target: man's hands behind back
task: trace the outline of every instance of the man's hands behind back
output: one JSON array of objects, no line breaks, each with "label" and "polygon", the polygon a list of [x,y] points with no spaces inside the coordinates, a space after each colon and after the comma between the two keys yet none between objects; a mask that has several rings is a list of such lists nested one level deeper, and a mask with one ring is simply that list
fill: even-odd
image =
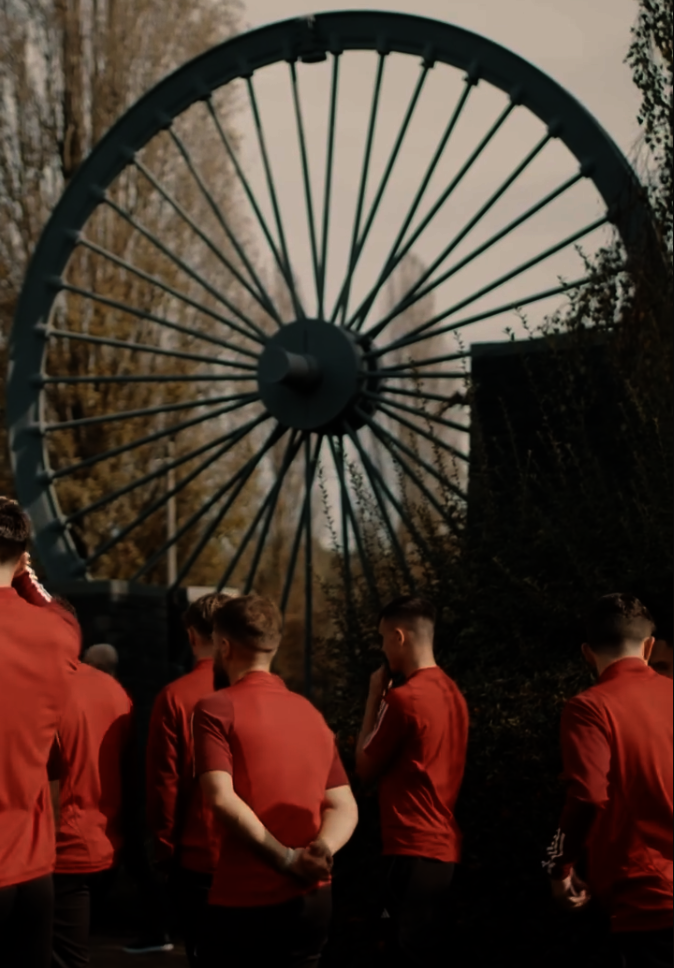
[{"label": "man's hands behind back", "polygon": [[309,883],[317,883],[330,879],[334,859],[332,853],[326,844],[320,840],[316,840],[304,848],[296,851],[294,859],[288,869],[291,874]]}]

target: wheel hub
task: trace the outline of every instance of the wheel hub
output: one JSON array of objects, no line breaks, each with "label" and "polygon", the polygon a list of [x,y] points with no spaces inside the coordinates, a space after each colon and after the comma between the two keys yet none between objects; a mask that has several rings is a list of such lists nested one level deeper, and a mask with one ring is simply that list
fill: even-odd
[{"label": "wheel hub", "polygon": [[260,357],[258,368],[258,383],[261,398],[268,410],[282,425],[299,430],[343,433],[342,421],[347,420],[354,428],[363,424],[354,408],[359,402],[362,390],[373,383],[374,378],[368,367],[361,348],[348,331],[320,320],[301,320],[283,327],[271,337]]}]

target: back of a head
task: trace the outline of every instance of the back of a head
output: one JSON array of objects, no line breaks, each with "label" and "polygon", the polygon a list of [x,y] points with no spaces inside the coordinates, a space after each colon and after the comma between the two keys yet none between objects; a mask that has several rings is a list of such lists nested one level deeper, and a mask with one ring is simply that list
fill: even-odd
[{"label": "back of a head", "polygon": [[190,603],[183,615],[183,624],[186,630],[193,628],[202,639],[210,639],[213,629],[213,617],[216,611],[232,598],[222,593],[208,593]]},{"label": "back of a head", "polygon": [[592,651],[598,654],[619,656],[637,654],[644,640],[653,635],[655,624],[653,618],[648,610],[633,594],[614,593],[602,597],[588,610],[586,618],[586,640]]},{"label": "back of a head", "polygon": [[111,644],[105,643],[100,643],[92,646],[85,651],[82,657],[83,662],[113,677],[116,677],[119,659],[117,650]]},{"label": "back of a head", "polygon": [[30,526],[27,516],[16,501],[0,495],[0,565],[15,565],[26,550],[30,536]]},{"label": "back of a head", "polygon": [[415,596],[401,596],[393,600],[382,609],[379,616],[379,622],[384,621],[402,625],[411,630],[418,629],[433,632],[437,619],[437,611],[435,607],[429,600]]},{"label": "back of a head", "polygon": [[232,598],[216,610],[213,617],[213,629],[238,648],[260,656],[273,654],[277,650],[281,640],[283,625],[282,615],[276,604],[269,599],[255,595],[247,595],[236,598]]}]

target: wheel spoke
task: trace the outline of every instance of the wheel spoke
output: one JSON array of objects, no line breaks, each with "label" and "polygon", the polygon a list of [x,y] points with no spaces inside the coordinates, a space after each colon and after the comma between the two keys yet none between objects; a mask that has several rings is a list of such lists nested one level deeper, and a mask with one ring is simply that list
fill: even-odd
[{"label": "wheel spoke", "polygon": [[322,236],[320,263],[320,282],[318,308],[318,318],[323,320],[325,309],[325,284],[327,264],[332,186],[335,136],[338,96],[339,72],[339,54],[334,54],[333,63],[326,161],[326,170],[323,207]]},{"label": "wheel spoke", "polygon": [[[603,217],[579,230],[510,271],[425,323],[413,329],[407,334],[408,338],[424,332],[466,306],[472,303],[532,268],[558,252],[572,245],[584,237],[607,224],[608,216]],[[385,324],[380,323],[365,334],[370,338],[374,338],[381,330]],[[522,301],[517,305],[523,305]],[[458,328],[456,324],[452,328]]]},{"label": "wheel spoke", "polygon": [[368,424],[373,433],[389,450],[394,460],[401,468],[420,491],[440,514],[443,519],[447,517],[446,512],[435,496],[426,485],[422,479],[418,477],[400,455],[391,449],[391,444],[395,442],[387,432],[374,421],[368,419]]},{"label": "wheel spoke", "polygon": [[422,180],[401,227],[394,241],[378,278],[373,288],[356,311],[349,323],[349,328],[355,327],[359,330],[368,314],[390,272],[389,268],[416,214],[458,121],[463,111],[476,80],[471,77],[466,77],[463,89]]},{"label": "wheel spoke", "polygon": [[[477,258],[579,182],[584,176],[582,171],[577,173],[555,189],[467,255],[418,292],[418,286],[429,277],[430,273],[426,273],[405,296],[394,310],[379,324],[381,328],[402,312],[429,294]],[[442,255],[442,262],[455,246],[453,241]],[[432,271],[440,264],[437,260]]]},{"label": "wheel spoke", "polygon": [[353,273],[356,261],[356,252],[368,176],[379,106],[384,67],[386,62],[386,55],[380,52],[371,105],[368,129],[364,156],[361,170],[360,185],[352,233],[350,251],[345,280],[331,315],[330,322],[335,323],[341,311],[343,325],[348,309],[348,304]]},{"label": "wheel spoke", "polygon": [[234,375],[226,374],[146,374],[98,375],[73,377],[69,376],[49,375],[36,374],[32,379],[33,385],[38,387],[61,384],[69,385],[92,384],[162,383],[175,382],[247,381],[251,381],[253,377],[246,375]]},{"label": "wheel spoke", "polygon": [[356,411],[361,419],[365,420],[368,426],[372,427],[376,426],[387,439],[389,444],[400,450],[422,467],[426,472],[432,476],[445,487],[449,488],[454,493],[465,501],[467,496],[463,491],[449,480],[446,475],[442,474],[410,448],[380,425],[374,421],[357,406]]},{"label": "wheel spoke", "polygon": [[162,405],[154,407],[113,413],[44,425],[45,433],[90,426],[148,416],[207,406],[213,406],[217,404],[259,398],[257,394],[239,394],[216,397],[196,399],[168,405]]},{"label": "wheel spoke", "polygon": [[226,406],[183,422],[175,424],[146,436],[85,459],[67,467],[50,472],[50,479],[53,480],[70,475],[100,462],[131,451],[143,445],[152,443],[164,437],[173,435],[180,431],[197,425],[207,420],[214,419],[258,401],[258,394],[251,394],[250,400]]},{"label": "wheel spoke", "polygon": [[353,509],[349,495],[345,468],[338,457],[333,438],[328,437],[333,459],[339,480],[345,508],[348,515],[366,581],[376,610],[382,606],[377,585],[365,548],[363,538],[358,524],[357,517]]},{"label": "wheel spoke", "polygon": [[140,234],[148,240],[155,248],[166,256],[179,268],[222,304],[228,308],[230,312],[244,323],[247,328],[242,327],[232,321],[228,321],[228,325],[241,335],[258,343],[264,344],[267,338],[257,325],[222,293],[214,287],[190,266],[128,212],[106,194],[103,199],[107,205]]},{"label": "wheel spoke", "polygon": [[304,661],[304,688],[305,694],[309,699],[312,694],[313,611],[313,563],[311,490],[313,482],[313,476],[311,472],[311,443],[309,435],[305,439],[305,638]]},{"label": "wheel spoke", "polygon": [[[502,183],[499,187],[454,237],[437,258],[425,270],[391,312],[392,316],[396,315],[432,290],[449,276],[443,276],[418,294],[416,301],[411,299],[447,258],[458,246],[535,159],[551,140],[552,134],[548,131],[545,135]],[[571,180],[572,185],[582,176],[578,175]],[[453,268],[452,273],[457,270]]]},{"label": "wheel spoke", "polygon": [[[352,277],[368,237],[392,173],[410,124],[420,96],[432,65],[427,59],[423,64],[421,73],[416,84],[383,175],[361,233],[357,241],[349,274]],[[347,311],[346,305],[343,310],[344,317]]]},{"label": "wheel spoke", "polygon": [[296,66],[294,62],[290,62],[289,65],[296,122],[301,155],[301,160],[307,218],[309,230],[315,284],[316,286],[317,302],[320,302],[320,269],[313,201],[308,155],[306,144],[304,125],[301,106]]},{"label": "wheel spoke", "polygon": [[[363,391],[362,396],[377,402],[384,403],[395,408],[408,412],[413,415],[425,418],[448,428],[454,430],[466,433],[470,433],[470,428],[460,424],[423,411],[420,411],[410,406],[391,400],[379,393],[374,393],[367,391]],[[417,396],[426,400],[426,394],[418,394]]]},{"label": "wheel spoke", "polygon": [[365,449],[361,446],[356,433],[350,427],[347,431],[359,453],[374,492],[392,542],[394,550],[400,561],[402,570],[410,588],[414,589],[415,583],[404,553],[387,512],[384,497],[386,497],[399,515],[401,521],[410,532],[417,542],[418,546],[425,551],[429,550],[424,540],[413,523],[391,491],[379,470],[370,459]]},{"label": "wheel spoke", "polygon": [[275,509],[282,484],[289,467],[300,449],[302,440],[298,438],[297,431],[292,431],[289,438],[283,460],[275,483],[260,505],[252,521],[240,542],[236,551],[218,584],[218,588],[226,587],[249,543],[258,528],[261,521],[265,519],[246,583],[244,589],[244,595],[250,592],[264,544],[265,544],[269,525]]},{"label": "wheel spoke", "polygon": [[314,448],[314,453],[311,459],[310,482],[309,492],[305,491],[304,501],[299,516],[288,565],[281,600],[281,610],[285,615],[294,577],[299,550],[305,527],[304,523],[308,509],[308,499],[316,470],[323,437],[319,435]]},{"label": "wheel spoke", "polygon": [[[100,499],[87,507],[71,515],[65,520],[69,523],[115,500],[134,489],[161,476],[165,476],[172,470],[217,445],[219,449],[142,511],[137,517],[92,553],[85,564],[90,565],[117,544],[200,475],[205,470],[234,446],[252,429],[268,419],[269,415],[262,415],[243,427],[211,442],[207,445],[180,458],[166,463],[156,471],[146,475],[142,478]],[[174,544],[178,537],[174,535],[157,554],[157,561]]]},{"label": "wheel spoke", "polygon": [[[69,524],[106,505],[112,503],[120,497],[166,474],[169,470],[173,471],[185,463],[233,439],[235,444],[243,436],[271,417],[266,412],[246,424],[215,439],[165,464],[160,468],[143,476],[116,490],[105,495],[93,503],[70,514],[65,520]],[[208,458],[194,473],[196,477],[213,462],[226,451],[217,451],[216,457]]]},{"label": "wheel spoke", "polygon": [[[280,318],[271,298],[246,254],[244,249],[216,201],[206,185],[186,145],[171,126],[169,133],[201,193],[209,206],[220,226],[247,270],[252,281],[252,287],[248,282],[235,268],[227,258],[221,253],[220,258],[234,276],[257,303],[267,313],[280,325]],[[213,243],[209,248],[218,249]]]},{"label": "wheel spoke", "polygon": [[[169,286],[161,280],[137,267],[86,238],[82,236],[78,240],[78,244],[99,255],[106,260],[117,265],[141,279],[157,287],[167,294],[215,320],[229,327],[232,323],[223,316],[185,294]],[[199,333],[190,331],[191,335],[208,340],[243,355],[256,359],[258,354],[223,340],[217,340]]]},{"label": "wheel spoke", "polygon": [[[263,457],[283,435],[286,431],[276,425],[259,451],[251,458],[210,497],[207,502],[186,521],[176,533],[177,538],[188,532],[199,519],[208,511],[235,485],[234,491],[225,504],[203,531],[197,543],[183,563],[177,575],[175,584],[176,588],[187,574],[214,533],[223,518],[236,499]],[[149,561],[134,575],[134,581],[152,566]],[[157,551],[152,564],[156,563],[167,548]]]},{"label": "wheel spoke", "polygon": [[394,552],[399,562],[402,571],[410,588],[413,582],[409,567],[387,510],[386,505],[378,486],[378,482],[371,470],[369,462],[362,449],[355,433],[347,421],[343,421],[343,426],[359,455],[376,501],[382,521],[387,532]]},{"label": "wheel spoke", "polygon": [[254,88],[252,76],[247,76],[246,81],[251,109],[253,115],[259,147],[265,172],[270,199],[274,214],[284,264],[286,268],[286,282],[298,318],[306,318],[297,290],[296,282],[293,275],[274,180],[266,146],[263,128]]},{"label": "wheel spoke", "polygon": [[[340,487],[341,523],[341,531],[344,566],[344,580],[347,608],[350,614],[353,606],[352,593],[351,572],[350,549],[348,524],[349,524],[348,514],[345,502],[345,494],[344,489]],[[344,439],[340,436],[337,452],[341,468],[341,478],[344,474],[345,457],[344,452]]]},{"label": "wheel spoke", "polygon": [[429,431],[409,421],[405,418],[388,409],[384,403],[380,403],[379,406],[380,411],[411,431],[415,434],[423,437],[428,440],[435,446],[441,447],[454,457],[462,460],[468,463],[469,459],[468,455],[430,433]]},{"label": "wheel spoke", "polygon": [[[62,281],[59,288],[87,299],[131,315],[137,318],[149,321],[182,334],[216,345],[234,352],[239,352],[239,348],[214,336],[208,335],[150,312],[138,309],[130,305],[92,291]],[[206,360],[216,363],[220,362],[217,358],[207,357],[194,357],[195,359]],[[256,367],[249,364],[241,364],[242,369],[256,370]],[[247,356],[257,359],[256,355],[248,352]],[[228,366],[239,365],[229,362]]]},{"label": "wheel spoke", "polygon": [[370,372],[379,376],[384,376],[393,375],[400,372],[445,362],[452,362],[470,357],[470,352],[463,351],[458,353],[446,354],[440,356],[418,360],[411,360],[407,362],[379,368]]},{"label": "wheel spoke", "polygon": [[[99,337],[88,334],[48,327],[42,330],[49,338],[60,338],[85,342],[96,345],[107,346],[137,352],[145,352],[149,354],[205,363],[225,367],[235,367],[240,370],[250,371],[252,375],[257,373],[257,367],[247,364],[189,353],[179,350],[172,350],[156,346],[106,337]],[[105,305],[113,305],[116,301],[91,293],[90,297]],[[255,375],[242,378],[251,380],[255,380]],[[62,287],[73,292],[73,288],[66,285]],[[121,309],[123,304],[117,304],[112,307]],[[85,293],[81,289],[80,294]]]},{"label": "wheel spoke", "polygon": [[[376,357],[391,351],[415,344],[419,342],[452,332],[458,329],[523,307],[555,296],[563,294],[586,285],[592,281],[592,277],[586,277],[569,283],[565,283],[539,293],[503,305],[494,309],[483,312],[438,329],[429,331],[413,337],[405,336],[385,346],[371,351],[364,356],[368,357]],[[428,398],[428,394],[423,394]]]},{"label": "wheel spoke", "polygon": [[210,96],[205,103],[224,147],[233,165],[242,186],[269,246],[275,261],[290,293],[292,293],[294,285],[289,267],[285,264],[254,194],[237,156],[221,123]]}]

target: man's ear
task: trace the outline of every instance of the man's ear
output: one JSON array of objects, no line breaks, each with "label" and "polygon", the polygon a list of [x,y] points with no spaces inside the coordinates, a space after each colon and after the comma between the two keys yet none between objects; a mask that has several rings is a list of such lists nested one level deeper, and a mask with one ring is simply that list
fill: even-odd
[{"label": "man's ear", "polygon": [[592,669],[596,670],[597,666],[596,656],[590,647],[586,642],[581,645],[581,651],[584,658],[587,663]]},{"label": "man's ear", "polygon": [[655,636],[651,636],[644,640],[642,644],[642,656],[645,662],[648,663],[650,659],[653,649],[655,642]]},{"label": "man's ear", "polygon": [[400,648],[403,646],[405,639],[405,631],[401,628],[397,627],[394,629],[396,642]]}]

